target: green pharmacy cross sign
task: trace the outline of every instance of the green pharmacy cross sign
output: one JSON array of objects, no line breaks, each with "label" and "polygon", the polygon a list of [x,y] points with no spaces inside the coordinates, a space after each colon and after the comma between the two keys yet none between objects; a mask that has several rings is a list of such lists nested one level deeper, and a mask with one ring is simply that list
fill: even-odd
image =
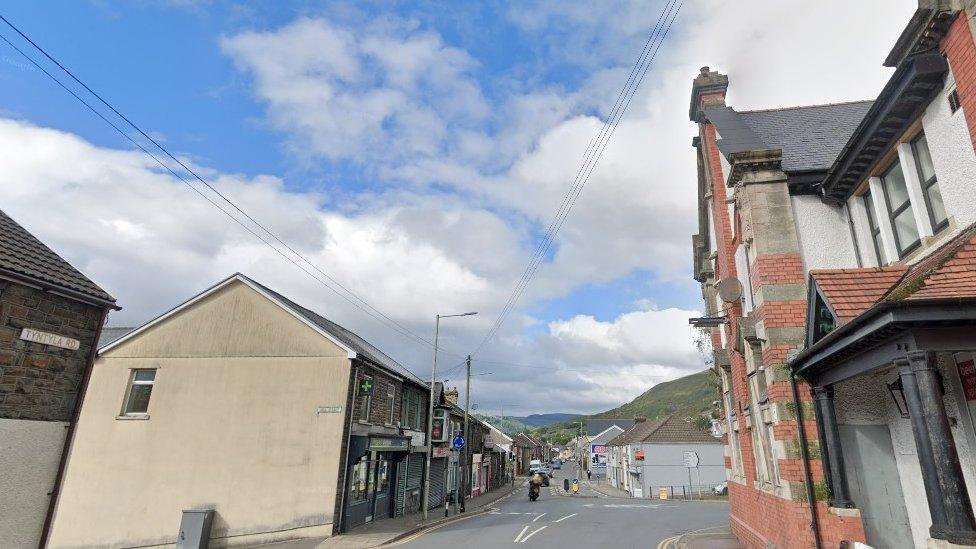
[{"label": "green pharmacy cross sign", "polygon": [[359,385],[359,389],[360,395],[365,396],[369,396],[373,395],[374,383],[372,379],[367,378],[360,381]]}]

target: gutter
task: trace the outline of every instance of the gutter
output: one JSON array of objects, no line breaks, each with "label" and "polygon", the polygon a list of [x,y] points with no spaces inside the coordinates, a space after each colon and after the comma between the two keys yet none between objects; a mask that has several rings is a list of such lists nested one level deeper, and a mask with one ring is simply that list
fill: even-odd
[{"label": "gutter", "polygon": [[[71,422],[66,426],[67,431],[61,454],[53,488],[51,493],[38,547],[43,549],[47,546],[57,505],[58,504],[67,464],[77,425],[93,368],[93,364],[98,348],[97,344],[108,315],[108,308],[103,308],[101,316],[87,361],[81,385],[72,415]],[[117,310],[121,308],[113,304],[111,306]]]},{"label": "gutter", "polygon": [[121,311],[122,307],[116,304],[114,300],[107,300],[95,297],[85,293],[60,285],[28,276],[22,275],[14,271],[0,268],[0,278],[6,279],[60,295],[64,297],[90,305]]}]

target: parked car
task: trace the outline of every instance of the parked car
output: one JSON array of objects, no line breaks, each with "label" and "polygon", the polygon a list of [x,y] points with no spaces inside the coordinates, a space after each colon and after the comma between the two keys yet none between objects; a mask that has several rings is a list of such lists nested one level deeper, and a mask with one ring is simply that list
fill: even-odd
[{"label": "parked car", "polygon": [[549,478],[553,478],[553,474],[552,467],[549,465],[541,465],[540,470],[543,474]]},{"label": "parked car", "polygon": [[715,486],[713,489],[713,493],[716,495],[728,495],[728,487],[727,482],[724,482]]},{"label": "parked car", "polygon": [[557,458],[552,461],[552,468],[557,470],[561,469],[562,461]]}]

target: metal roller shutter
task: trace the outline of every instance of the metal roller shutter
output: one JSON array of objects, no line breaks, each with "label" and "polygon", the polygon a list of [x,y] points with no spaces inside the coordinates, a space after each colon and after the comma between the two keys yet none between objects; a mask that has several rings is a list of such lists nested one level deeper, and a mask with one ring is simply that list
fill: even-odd
[{"label": "metal roller shutter", "polygon": [[445,482],[447,458],[433,458],[431,461],[430,486],[430,493],[428,509],[435,508],[443,503],[445,494]]}]

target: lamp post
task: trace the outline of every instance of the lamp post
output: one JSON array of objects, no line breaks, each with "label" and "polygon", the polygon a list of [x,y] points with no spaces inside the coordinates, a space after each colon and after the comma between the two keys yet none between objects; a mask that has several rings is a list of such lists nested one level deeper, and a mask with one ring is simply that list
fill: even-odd
[{"label": "lamp post", "polygon": [[439,323],[442,318],[446,318],[477,315],[477,312],[470,312],[461,314],[445,315],[437,314],[435,320],[435,331],[433,361],[429,393],[429,401],[426,434],[427,451],[426,454],[426,466],[424,472],[424,487],[422,497],[422,507],[423,519],[427,521],[428,515],[430,480],[430,472],[432,452],[432,427],[434,399],[434,387],[436,380],[437,357],[439,333]]}]

